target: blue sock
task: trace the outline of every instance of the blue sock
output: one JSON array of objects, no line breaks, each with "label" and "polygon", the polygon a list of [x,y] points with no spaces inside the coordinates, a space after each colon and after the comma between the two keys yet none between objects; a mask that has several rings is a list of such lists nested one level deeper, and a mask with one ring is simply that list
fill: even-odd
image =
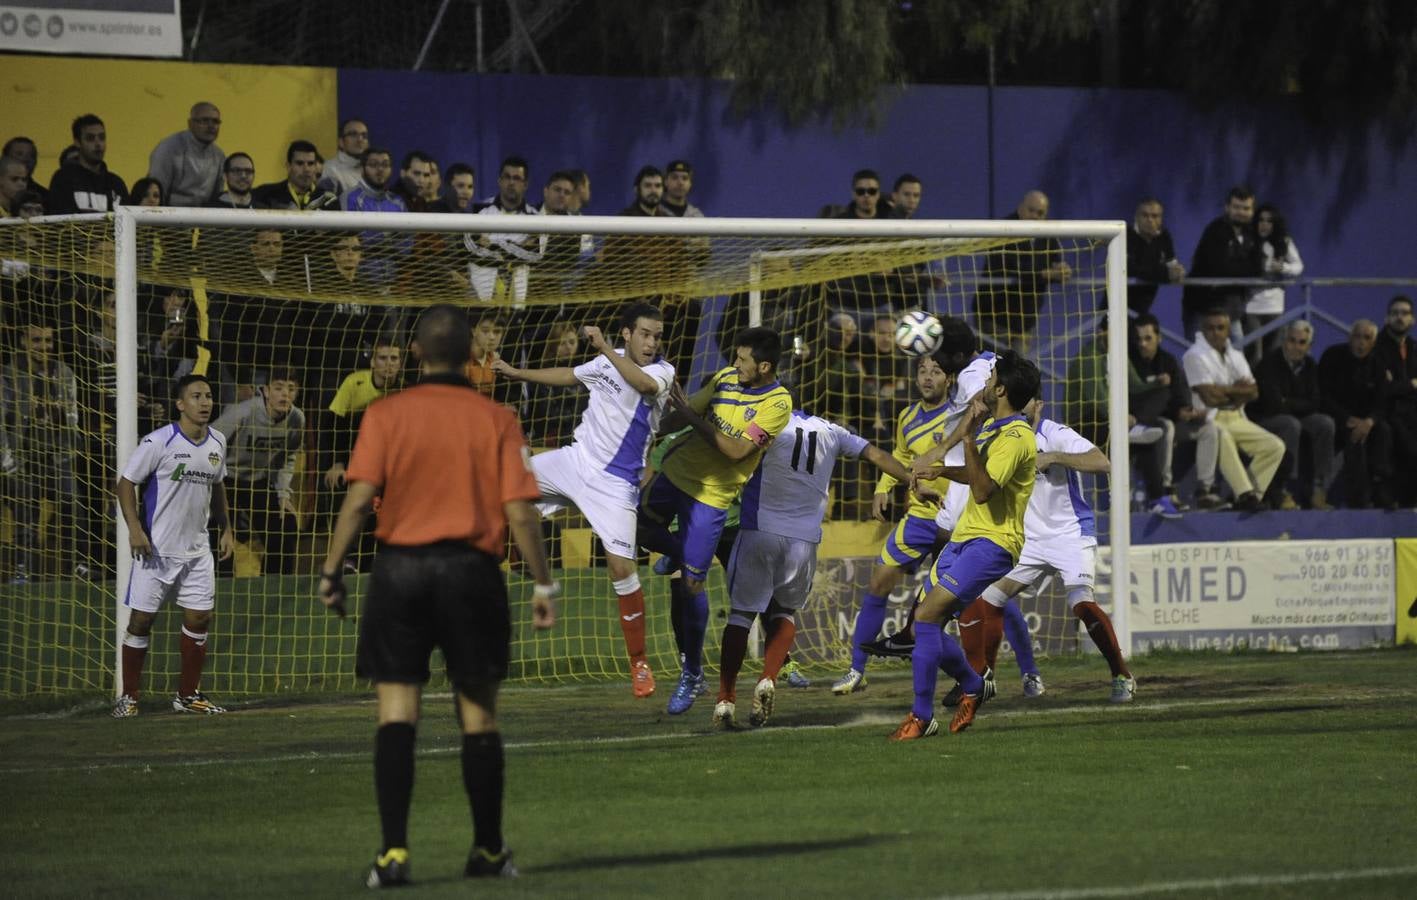
[{"label": "blue sock", "polygon": [[860,646],[875,640],[881,631],[886,614],[887,597],[868,593],[862,597],[862,605],[856,621],[852,639],[852,659],[851,668],[857,671],[865,672],[868,655]]},{"label": "blue sock", "polygon": [[671,578],[670,582],[671,604],[671,622],[676,648],[681,655],[684,653],[684,632],[685,610],[689,604],[691,598],[681,578]]},{"label": "blue sock", "polygon": [[933,717],[934,699],[938,670],[941,664],[941,627],[937,624],[918,621],[915,623],[916,643],[912,655],[913,680],[915,697],[911,711],[919,718],[927,721]]},{"label": "blue sock", "polygon": [[709,617],[709,604],[706,591],[702,589],[691,597],[685,607],[683,622],[683,644],[685,657],[684,670],[696,676],[702,675],[702,654]]},{"label": "blue sock", "polygon": [[[937,626],[933,626],[937,629],[939,646],[938,667],[944,671],[958,683],[966,693],[976,694],[983,690],[984,683],[982,678],[969,663],[967,657],[960,644]],[[917,622],[917,633],[921,623]]]},{"label": "blue sock", "polygon": [[1004,608],[1004,632],[1013,649],[1021,675],[1037,674],[1038,670],[1034,658],[1031,634],[1021,609],[1015,601],[1009,599]]}]

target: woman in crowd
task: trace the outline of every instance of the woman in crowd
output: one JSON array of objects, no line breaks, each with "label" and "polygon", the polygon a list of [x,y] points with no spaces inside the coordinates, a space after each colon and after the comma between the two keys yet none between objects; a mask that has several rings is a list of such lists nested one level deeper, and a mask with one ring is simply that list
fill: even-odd
[{"label": "woman in crowd", "polygon": [[[1255,229],[1262,257],[1262,272],[1264,276],[1278,280],[1295,278],[1302,274],[1303,264],[1296,245],[1289,235],[1285,219],[1273,205],[1266,203],[1259,207],[1255,216]],[[1246,333],[1254,332],[1280,316],[1285,309],[1285,290],[1282,285],[1251,289],[1246,305],[1245,328]],[[1266,350],[1280,345],[1282,328],[1277,330],[1247,347],[1247,354],[1252,366],[1258,363]]]}]

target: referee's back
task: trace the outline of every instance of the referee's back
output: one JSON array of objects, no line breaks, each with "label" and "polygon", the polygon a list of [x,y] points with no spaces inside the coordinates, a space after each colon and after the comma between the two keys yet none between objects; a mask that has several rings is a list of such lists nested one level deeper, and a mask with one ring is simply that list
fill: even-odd
[{"label": "referee's back", "polygon": [[514,413],[481,395],[458,375],[427,375],[419,385],[371,404],[365,414],[345,478],[374,484],[382,490],[375,535],[381,543],[393,546],[417,546],[450,541],[464,542],[499,559],[505,554],[507,524],[504,503],[537,500],[539,492],[529,464],[529,451]]}]

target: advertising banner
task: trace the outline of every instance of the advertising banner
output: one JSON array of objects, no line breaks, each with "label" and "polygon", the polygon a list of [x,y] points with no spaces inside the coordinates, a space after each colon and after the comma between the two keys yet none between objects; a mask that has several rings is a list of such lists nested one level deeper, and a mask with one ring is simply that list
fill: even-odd
[{"label": "advertising banner", "polygon": [[1395,542],[1396,546],[1396,643],[1400,644],[1409,642],[1417,643],[1417,539],[1400,539]]},{"label": "advertising banner", "polygon": [[0,49],[27,52],[158,57],[181,57],[183,40],[179,0],[46,0],[42,2],[4,2],[0,0]]},{"label": "advertising banner", "polygon": [[1189,650],[1251,648],[1284,650],[1358,648],[1394,640],[1396,575],[1393,540],[1287,541],[1163,544],[1131,548],[1132,644],[1135,652],[1165,648]]}]

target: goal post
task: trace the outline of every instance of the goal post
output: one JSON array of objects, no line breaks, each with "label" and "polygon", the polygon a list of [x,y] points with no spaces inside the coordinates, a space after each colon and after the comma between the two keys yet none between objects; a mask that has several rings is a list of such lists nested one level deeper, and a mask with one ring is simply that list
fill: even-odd
[{"label": "goal post", "polygon": [[[585,343],[564,339],[571,325],[598,324],[610,335],[618,309],[631,300],[651,298],[666,308],[666,353],[686,387],[695,388],[725,364],[722,345],[738,326],[766,323],[784,334],[783,376],[799,402],[889,449],[889,421],[916,388],[909,363],[872,344],[872,327],[913,307],[966,319],[989,347],[1010,339],[981,327],[981,297],[1016,294],[1016,269],[1047,253],[1069,262],[1073,277],[1036,288],[1036,326],[1023,339],[1043,370],[1050,415],[1106,440],[1113,488],[1085,487],[1106,528],[1098,588],[1125,649],[1130,643],[1127,558],[1130,491],[1127,455],[1125,227],[1121,222],[910,221],[279,212],[120,207],[106,224],[50,219],[0,222],[1,257],[26,257],[79,283],[84,290],[52,293],[60,323],[91,318],[105,291],[113,296],[112,359],[78,374],[97,382],[112,375],[112,417],[104,421],[106,487],[162,409],[172,414],[161,387],[178,371],[203,371],[220,383],[218,412],[264,394],[267,378],[297,370],[306,439],[281,465],[300,522],[288,550],[295,564],[275,571],[278,509],[257,526],[220,582],[211,673],[223,695],[353,688],[353,630],[328,618],[313,597],[313,568],[328,539],[326,418],[352,367],[372,373],[377,343],[394,334],[405,344],[419,310],[437,301],[464,304],[476,317],[504,313],[502,358],[519,369],[589,360]],[[533,682],[620,677],[627,671],[603,555],[583,517],[554,516],[547,528],[567,590],[562,625],[549,636],[514,630],[514,679]],[[105,497],[106,524],[86,523],[109,548],[88,582],[75,581],[71,597],[107,597],[109,626],[101,643],[53,660],[52,636],[12,657],[0,694],[42,693],[57,684],[118,686],[130,559],[124,523]],[[848,653],[836,622],[859,601],[860,573],[880,551],[880,530],[867,517],[873,475],[862,466],[837,472],[823,557],[846,562],[821,567],[815,592],[832,601],[798,637],[804,663],[836,666]],[[569,443],[579,406],[521,381],[513,393],[493,397],[516,407],[536,451]],[[666,581],[643,566],[652,663],[663,671],[678,664],[669,625]],[[1106,408],[1077,405],[1077,358],[1089,352],[1099,315],[1108,322]],[[1040,597],[1024,606],[1053,640],[1077,646],[1075,626]],[[147,678],[167,678],[175,668],[175,642],[155,638]],[[191,339],[154,375],[151,348],[186,327]],[[62,547],[41,550],[46,584],[68,574]],[[333,273],[352,248],[358,292],[346,293]],[[709,578],[714,610],[727,608],[725,585],[716,573]],[[706,657],[713,669],[720,619],[711,619]],[[33,590],[38,618],[64,618]],[[261,268],[261,244],[275,244],[278,264]],[[15,478],[0,479],[0,502],[19,491]],[[21,671],[46,666],[70,666],[64,677]],[[18,551],[0,553],[0,578],[9,574]],[[400,380],[416,371],[405,353],[397,365]],[[513,598],[528,588],[512,565]],[[556,356],[557,335],[572,352]]]}]

